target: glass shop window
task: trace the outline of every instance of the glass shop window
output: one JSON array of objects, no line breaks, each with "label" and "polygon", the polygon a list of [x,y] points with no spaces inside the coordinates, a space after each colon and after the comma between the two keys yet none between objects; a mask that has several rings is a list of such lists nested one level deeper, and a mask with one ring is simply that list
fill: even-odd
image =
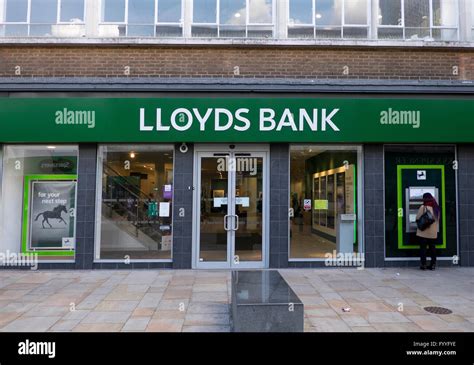
[{"label": "glass shop window", "polygon": [[0,244],[1,250],[25,254],[38,254],[39,260],[74,260],[76,220],[77,171],[78,161],[78,147],[66,145],[6,145],[4,150],[2,192],[3,200],[0,213],[0,224],[3,228],[0,232]]},{"label": "glass shop window", "polygon": [[358,228],[359,214],[359,188],[357,176],[359,169],[358,163],[360,151],[360,147],[336,146],[328,147],[319,145],[292,145],[290,151],[290,259],[318,259],[332,257],[338,253],[359,253],[359,232]]},{"label": "glass shop window", "polygon": [[173,164],[174,150],[173,146],[141,145],[104,145],[99,147],[99,164],[101,171],[97,217],[99,217],[97,224],[97,241],[96,259],[123,260],[128,258],[132,260],[171,259],[172,255],[172,210],[173,188]]}]

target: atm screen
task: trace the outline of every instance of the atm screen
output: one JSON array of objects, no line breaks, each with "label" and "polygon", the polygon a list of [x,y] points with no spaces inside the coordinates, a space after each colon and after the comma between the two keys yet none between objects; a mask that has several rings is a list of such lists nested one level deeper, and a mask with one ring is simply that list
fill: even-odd
[{"label": "atm screen", "polygon": [[408,190],[410,190],[410,197],[409,195],[410,200],[422,200],[425,193],[431,193],[431,195],[435,197],[436,196],[435,189],[436,188],[414,188],[412,187]]},{"label": "atm screen", "polygon": [[416,218],[419,208],[423,203],[423,195],[426,193],[431,193],[434,198],[438,200],[438,188],[431,186],[414,186],[406,188],[406,207],[407,211],[406,218],[406,233],[414,233],[417,229]]}]

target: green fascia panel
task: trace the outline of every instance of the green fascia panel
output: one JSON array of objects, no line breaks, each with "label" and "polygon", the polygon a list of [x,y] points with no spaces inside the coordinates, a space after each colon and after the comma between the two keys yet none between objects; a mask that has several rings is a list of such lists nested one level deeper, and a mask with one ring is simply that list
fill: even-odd
[{"label": "green fascia panel", "polygon": [[2,123],[1,143],[141,143],[224,142],[269,143],[273,142],[298,143],[474,143],[474,130],[471,119],[474,114],[474,100],[465,98],[461,99],[331,98],[309,96],[301,97],[241,98],[237,97],[195,98],[0,98],[0,119]]}]

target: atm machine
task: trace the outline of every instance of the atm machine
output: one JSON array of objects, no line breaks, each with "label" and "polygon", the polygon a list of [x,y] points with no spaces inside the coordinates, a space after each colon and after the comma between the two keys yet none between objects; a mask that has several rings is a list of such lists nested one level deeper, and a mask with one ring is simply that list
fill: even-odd
[{"label": "atm machine", "polygon": [[[438,188],[433,186],[411,186],[405,189],[405,206],[407,211],[405,215],[406,219],[406,233],[415,233],[417,229],[416,218],[417,213],[419,208],[423,203],[423,194],[427,193],[431,193],[433,197],[435,197],[436,201],[439,202]],[[439,232],[439,226],[438,229]]]}]

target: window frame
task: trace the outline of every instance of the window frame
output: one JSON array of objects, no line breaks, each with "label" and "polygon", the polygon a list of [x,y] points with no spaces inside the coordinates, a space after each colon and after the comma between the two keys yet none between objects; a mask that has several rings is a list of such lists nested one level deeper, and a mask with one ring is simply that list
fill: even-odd
[{"label": "window frame", "polygon": [[433,0],[429,0],[430,2],[430,35],[431,39],[439,41],[445,41],[442,39],[435,39],[433,36],[433,30],[456,30],[456,39],[453,41],[459,41],[460,37],[460,4],[459,0],[451,0],[455,2],[455,4],[454,8],[456,9],[456,23],[455,27],[447,26],[435,26],[434,23],[434,17]]},{"label": "window frame", "polygon": [[[357,253],[362,254],[364,258],[366,253],[365,240],[365,211],[365,181],[363,172],[365,168],[364,160],[365,152],[365,148],[363,144],[328,143],[328,144],[314,142],[312,143],[289,143],[288,163],[289,171],[287,183],[289,193],[287,202],[289,211],[290,207],[291,191],[291,155],[292,147],[296,146],[299,147],[313,147],[311,146],[319,147],[323,146],[328,150],[340,148],[343,150],[349,150],[351,149],[357,153],[357,162],[355,180],[357,185],[356,190],[356,209],[358,249]],[[290,233],[291,221],[288,215],[288,234],[287,236],[288,262],[319,262],[323,263],[328,259],[324,258],[291,258],[291,240]]]},{"label": "window frame", "polygon": [[292,38],[288,37],[289,31],[290,28],[307,29],[311,29],[312,27],[313,35],[312,39],[316,39],[316,27],[315,18],[316,20],[315,11],[315,0],[311,0],[312,4],[311,5],[312,11],[311,9],[312,18],[311,16],[312,23],[295,24],[294,22],[291,22],[291,13],[290,4],[292,0],[288,0],[287,3],[287,19],[286,30],[287,38],[290,39],[299,39],[297,38]]},{"label": "window frame", "polygon": [[[216,2],[216,14],[215,21],[214,23],[204,22],[194,22],[194,1],[195,0],[191,1],[192,5],[191,14],[191,38],[193,38],[192,33],[193,26],[207,27],[212,28],[210,27],[215,28],[217,33],[216,37],[212,37],[212,36],[205,38],[219,38],[219,30],[220,8],[220,0],[215,0]],[[196,38],[202,38],[200,37],[193,37]]]},{"label": "window frame", "polygon": [[[236,28],[245,28],[245,37],[234,37],[239,39],[254,38],[258,39],[262,37],[248,37],[249,28],[256,27],[270,27],[272,31],[272,40],[275,36],[276,32],[276,0],[271,0],[272,12],[272,19],[271,23],[249,23],[249,5],[251,0],[245,0],[245,24],[236,26]],[[220,9],[221,11],[220,2],[222,0],[216,0],[216,23],[202,23],[194,22],[194,1],[191,2],[193,6],[191,10],[191,33],[194,26],[200,26],[215,27],[217,31],[217,36],[203,37],[212,39],[221,38],[229,38],[227,37],[221,37],[220,33],[222,25],[220,21]],[[203,38],[201,37],[193,37],[191,34],[191,38]]]},{"label": "window frame", "polygon": [[[180,17],[180,22],[158,22],[158,4],[160,0],[154,0],[154,17],[153,24],[148,23],[139,24],[135,23],[129,24],[129,0],[125,0],[124,17],[124,21],[122,22],[104,21],[104,0],[100,0],[99,21],[98,26],[99,28],[104,25],[113,25],[124,26],[125,30],[125,35],[119,35],[118,38],[126,37],[135,38],[145,38],[149,37],[156,38],[167,38],[165,37],[157,36],[157,26],[178,26],[181,30],[181,35],[177,38],[184,38],[184,0],[180,0],[181,2]],[[128,33],[130,25],[135,26],[139,25],[148,26],[153,26],[153,36],[129,36]]]},{"label": "window frame", "polygon": [[[287,34],[288,36],[288,30],[292,28],[305,28],[309,29],[313,27],[313,39],[338,39],[342,40],[363,39],[370,39],[370,30],[372,26],[371,17],[371,5],[373,0],[366,0],[366,24],[356,24],[346,23],[345,5],[347,0],[341,0],[342,5],[341,12],[341,25],[328,25],[330,26],[318,25],[316,22],[316,5],[318,0],[312,0],[312,24],[295,24],[290,22],[290,2],[293,0],[287,0]],[[344,32],[345,28],[359,28],[367,30],[367,36],[362,38],[348,37],[344,37]],[[328,28],[336,30],[340,30],[340,38],[334,38],[318,37],[318,29],[323,29]],[[290,37],[286,36],[289,39],[298,39],[298,37]]]},{"label": "window frame", "polygon": [[[47,147],[50,144],[42,143],[5,143],[0,145],[0,193],[4,190],[7,179],[5,178],[7,162],[7,158],[13,158],[8,153],[8,148],[20,150],[23,152],[27,151],[29,152],[33,151],[37,152],[39,148]],[[55,263],[59,264],[64,263],[73,264],[76,260],[78,251],[77,248],[77,230],[78,222],[77,213],[74,222],[74,235],[75,241],[74,248],[68,250],[63,248],[62,252],[72,251],[73,255],[61,256],[53,254],[58,251],[50,248],[40,249],[37,251],[47,251],[52,254],[44,255],[46,259],[39,259],[38,263],[43,264]],[[78,210],[78,197],[79,189],[77,183],[79,178],[80,160],[80,149],[78,143],[53,143],[54,146],[69,150],[67,153],[73,152],[77,162],[75,176],[76,174],[75,207],[76,214]],[[2,229],[5,227],[3,227],[5,215],[4,216],[5,205],[0,205],[0,240],[5,233]],[[17,249],[21,252],[23,243],[23,220],[19,223],[21,228],[20,239]],[[24,170],[22,170],[21,179],[24,180],[25,176]],[[3,195],[0,195],[0,200],[2,204],[5,204],[6,200],[1,200]],[[21,206],[23,207],[25,203],[22,199],[21,202]],[[23,198],[23,191],[21,197]],[[38,157],[36,155],[32,157]],[[68,155],[69,157],[74,155]]]},{"label": "window frame", "polygon": [[[93,259],[93,263],[123,263],[125,259],[111,259],[101,258],[101,243],[102,233],[101,229],[102,219],[102,208],[103,170],[103,162],[104,152],[108,146],[129,146],[122,143],[102,143],[97,145],[96,170],[96,178],[95,182],[96,186],[96,192],[95,196],[96,200],[95,209],[95,216],[96,218],[94,223],[95,227]],[[169,151],[172,152],[173,164],[173,179],[171,211],[174,213],[175,199],[176,163],[176,150],[173,144],[165,143],[153,144],[145,143],[143,144],[133,144],[145,147],[154,146],[158,146],[161,148],[169,148]],[[172,263],[174,260],[174,214],[172,212],[171,216],[171,225],[172,229],[171,238],[171,258],[167,259],[130,259],[129,263]]]},{"label": "window frame", "polygon": [[57,24],[83,24],[83,26],[86,22],[86,16],[87,0],[83,0],[84,5],[83,8],[83,18],[82,22],[69,22],[61,21],[61,4],[63,0],[58,0],[57,19]]},{"label": "window frame", "polygon": [[42,25],[86,25],[87,2],[86,0],[82,0],[84,5],[83,8],[83,18],[81,22],[67,22],[61,21],[61,4],[63,0],[57,0],[56,9],[56,19],[55,23],[36,23],[38,22],[32,23],[31,20],[31,8],[32,0],[27,0],[27,8],[26,21],[22,22],[15,22],[7,21],[6,18],[7,1],[5,0],[4,3],[4,18],[2,22],[0,22],[0,26],[15,25],[27,25],[27,37],[31,36],[31,26]]},{"label": "window frame", "polygon": [[[350,0],[342,0],[342,10],[341,39],[370,39],[370,30],[372,25],[371,16],[371,0],[366,0],[366,24],[356,24],[346,23],[346,12],[345,14],[346,1],[352,1]],[[367,33],[367,36],[362,38],[348,37],[345,36],[345,28],[355,28],[366,29]],[[316,35],[317,37],[317,32]]]},{"label": "window frame", "polygon": [[466,27],[469,32],[467,39],[472,42],[473,40],[474,42],[474,4],[469,4],[468,10],[470,11],[468,18],[469,19],[467,23],[469,24],[469,27],[466,26]]},{"label": "window frame", "polygon": [[[429,39],[433,41],[460,41],[460,4],[459,0],[452,0],[455,2],[456,16],[456,26],[435,26],[434,21],[433,0],[429,0]],[[403,24],[397,26],[393,25],[381,25],[377,23],[376,28],[376,40],[392,40],[399,41],[397,40],[409,41],[414,40],[406,37],[406,30],[413,27],[407,27],[405,21],[405,0],[399,0],[401,3],[401,23]],[[456,30],[456,39],[454,40],[435,39],[433,36],[433,30]],[[379,29],[402,29],[402,38],[391,39],[379,37]],[[378,13],[377,15],[377,19],[382,14]],[[425,40],[425,38],[420,38],[417,40]],[[379,5],[379,2],[376,4]]]}]

